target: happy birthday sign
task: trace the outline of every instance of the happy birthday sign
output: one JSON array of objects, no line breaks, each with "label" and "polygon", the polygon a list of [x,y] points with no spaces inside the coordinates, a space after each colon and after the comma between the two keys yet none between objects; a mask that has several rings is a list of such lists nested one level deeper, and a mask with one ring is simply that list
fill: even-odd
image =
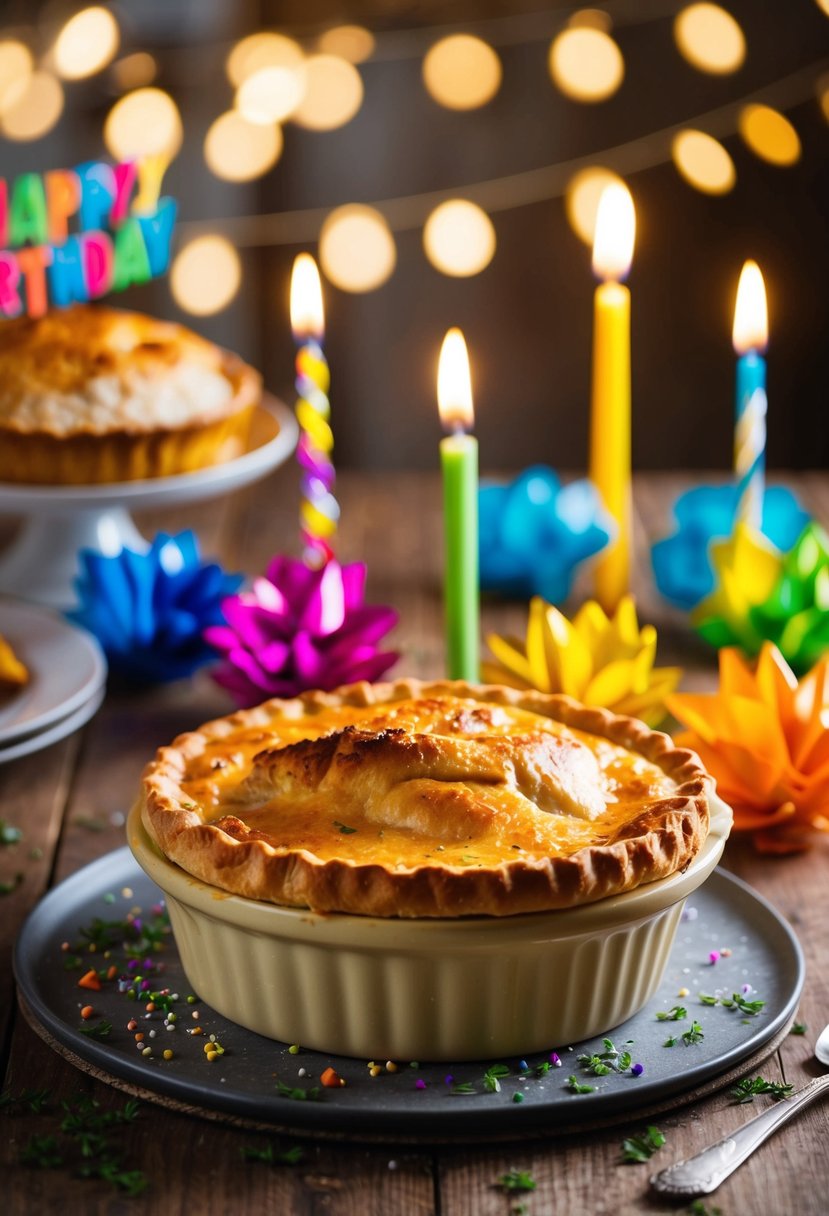
[{"label": "happy birthday sign", "polygon": [[166,163],[156,157],[139,162],[128,161],[112,165],[102,162],[88,162],[70,170],[22,174],[11,183],[0,177],[0,314],[11,318],[25,311],[33,318],[42,315],[50,306],[65,307],[76,301],[85,302],[162,275],[168,269],[177,205],[172,198],[158,199],[160,185]]}]

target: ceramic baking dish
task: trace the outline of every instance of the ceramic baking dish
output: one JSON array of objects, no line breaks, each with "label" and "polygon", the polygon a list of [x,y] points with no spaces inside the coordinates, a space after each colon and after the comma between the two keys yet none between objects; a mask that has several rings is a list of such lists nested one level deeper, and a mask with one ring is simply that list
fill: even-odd
[{"label": "ceramic baking dish", "polygon": [[612,1029],[639,1010],[656,990],[664,970],[685,899],[704,882],[719,860],[731,826],[732,812],[716,797],[712,799],[711,829],[702,850],[686,871],[580,908],[499,918],[381,919],[288,908],[235,896],[196,879],[163,856],[149,837],[136,807],[128,820],[128,842],[138,863],[165,894],[182,965],[195,991],[221,1014],[265,1036],[336,1054],[397,1060],[476,1060],[554,1048]]}]

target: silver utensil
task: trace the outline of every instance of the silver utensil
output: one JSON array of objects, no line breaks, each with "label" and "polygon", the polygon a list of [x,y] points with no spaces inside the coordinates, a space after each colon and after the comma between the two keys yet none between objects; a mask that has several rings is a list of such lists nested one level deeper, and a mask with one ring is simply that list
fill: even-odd
[{"label": "silver utensil", "polygon": [[[650,1185],[658,1192],[675,1195],[697,1196],[711,1193],[781,1126],[795,1116],[800,1110],[821,1096],[829,1093],[829,1074],[813,1080],[789,1098],[781,1100],[726,1138],[688,1159],[676,1163],[650,1177]],[[815,1057],[829,1068],[829,1025],[820,1034],[815,1047]]]}]

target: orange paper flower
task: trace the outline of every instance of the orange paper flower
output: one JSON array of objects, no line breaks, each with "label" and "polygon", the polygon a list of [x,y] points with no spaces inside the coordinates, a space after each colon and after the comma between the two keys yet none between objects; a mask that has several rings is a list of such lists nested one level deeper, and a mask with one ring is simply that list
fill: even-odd
[{"label": "orange paper flower", "polygon": [[694,749],[717,781],[719,793],[734,810],[734,829],[753,832],[756,845],[766,852],[792,852],[808,847],[810,837],[815,831],[829,832],[829,657],[823,658],[799,683],[776,646],[765,642],[755,666],[732,647],[719,651],[720,689],[714,694],[676,694],[668,698],[668,709],[690,729],[677,737],[678,744]]}]

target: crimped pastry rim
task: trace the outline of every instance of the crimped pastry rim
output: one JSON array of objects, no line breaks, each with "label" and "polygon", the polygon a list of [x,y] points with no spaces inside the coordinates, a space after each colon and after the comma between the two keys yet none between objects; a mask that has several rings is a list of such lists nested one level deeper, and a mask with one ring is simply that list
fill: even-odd
[{"label": "crimped pastry rim", "polygon": [[[160,748],[142,775],[141,814],[145,829],[163,854],[193,876],[234,894],[283,906],[378,917],[413,917],[506,916],[574,907],[619,894],[685,869],[698,853],[708,833],[711,780],[696,755],[638,720],[583,705],[566,696],[458,681],[423,681],[409,678],[373,685],[363,682],[327,692],[313,691],[289,700],[274,699],[214,720]],[[226,738],[239,730],[340,705],[364,706],[443,694],[524,709],[608,740],[638,754],[658,766],[678,787],[631,821],[611,844],[586,846],[568,857],[505,860],[496,866],[470,868],[431,864],[396,870],[378,862],[322,860],[306,850],[278,851],[261,839],[237,840],[200,817],[181,787],[188,761],[201,753],[207,743]]]}]

